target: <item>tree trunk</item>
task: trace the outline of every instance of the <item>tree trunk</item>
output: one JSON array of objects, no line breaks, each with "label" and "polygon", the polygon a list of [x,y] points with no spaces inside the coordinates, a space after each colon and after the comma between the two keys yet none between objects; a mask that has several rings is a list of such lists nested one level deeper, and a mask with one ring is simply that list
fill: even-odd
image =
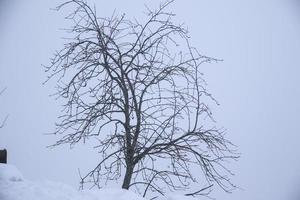
[{"label": "tree trunk", "polygon": [[123,189],[129,189],[132,177],[133,169],[135,167],[131,166],[127,166],[126,169],[126,171],[122,186]]}]

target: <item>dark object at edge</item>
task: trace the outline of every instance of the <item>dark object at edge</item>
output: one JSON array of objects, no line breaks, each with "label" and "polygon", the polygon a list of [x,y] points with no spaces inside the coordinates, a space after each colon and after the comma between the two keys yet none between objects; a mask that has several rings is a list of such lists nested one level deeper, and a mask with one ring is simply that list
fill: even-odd
[{"label": "dark object at edge", "polygon": [[5,148],[4,150],[0,150],[0,163],[5,163],[6,165],[7,161],[7,151]]}]

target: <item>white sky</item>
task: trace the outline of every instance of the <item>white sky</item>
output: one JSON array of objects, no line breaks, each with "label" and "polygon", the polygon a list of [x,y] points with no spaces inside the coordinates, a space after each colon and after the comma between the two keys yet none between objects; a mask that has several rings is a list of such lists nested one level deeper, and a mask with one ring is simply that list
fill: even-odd
[{"label": "white sky", "polygon": [[[192,42],[204,55],[225,59],[221,63],[202,66],[211,91],[221,104],[214,112],[219,125],[227,128],[229,138],[238,145],[243,157],[237,162],[232,164],[232,168],[236,175],[232,180],[245,190],[236,190],[232,195],[217,191],[212,196],[224,200],[283,200],[296,200],[300,198],[300,152],[299,145],[300,77],[300,4],[295,0],[242,0],[229,0],[225,1],[209,0],[177,0],[171,8],[177,15],[178,22],[184,22],[188,25],[192,38]],[[61,47],[63,40],[59,39],[65,34],[58,29],[65,27],[64,14],[49,10],[62,1],[54,0],[39,0],[18,1],[0,0],[0,87],[7,87],[7,91],[0,97],[0,119],[9,113],[9,118],[5,127],[0,130],[0,146],[8,149],[9,156],[8,161],[18,167],[28,179],[37,180],[48,179],[67,183],[77,186],[79,181],[77,169],[87,170],[97,162],[97,154],[86,146],[80,146],[69,151],[67,146],[49,150],[45,147],[55,141],[54,137],[42,135],[53,130],[55,121],[60,111],[59,102],[47,96],[55,91],[51,85],[41,86],[46,77],[40,64],[47,64],[53,52]],[[140,0],[118,1],[97,0],[98,14],[102,16],[110,15],[114,9],[120,13],[124,12],[131,16],[140,16],[145,2],[155,7],[160,1]]]}]

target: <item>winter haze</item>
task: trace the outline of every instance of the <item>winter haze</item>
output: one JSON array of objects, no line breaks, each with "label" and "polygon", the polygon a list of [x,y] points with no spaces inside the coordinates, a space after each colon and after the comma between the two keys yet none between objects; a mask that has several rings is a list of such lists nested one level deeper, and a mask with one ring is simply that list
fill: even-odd
[{"label": "winter haze", "polygon": [[[269,200],[298,200],[300,196],[300,153],[299,144],[300,76],[300,4],[295,0],[267,0],[263,1],[253,0],[237,1],[196,0],[186,1],[178,0],[170,7],[176,15],[176,22],[185,22],[189,29],[193,44],[205,55],[223,59],[223,62],[202,65],[208,88],[221,105],[213,110],[219,126],[224,126],[227,130],[227,136],[238,146],[241,156],[238,162],[231,163],[230,167],[236,174],[232,181],[243,189],[236,189],[232,194],[227,194],[217,189],[211,194],[215,198],[225,200]],[[58,5],[62,1],[0,0],[0,88],[7,87],[6,91],[0,98],[0,120],[9,114],[6,125],[0,132],[0,148],[8,148],[8,162],[18,167],[26,177],[32,180],[42,180],[47,179],[67,183],[77,187],[79,181],[78,168],[83,172],[94,166],[98,160],[96,150],[90,148],[94,144],[79,145],[69,151],[68,145],[53,149],[45,148],[57,139],[46,134],[54,130],[54,124],[61,108],[61,103],[48,95],[55,92],[53,83],[41,85],[47,79],[41,64],[47,64],[54,51],[62,47],[65,32],[59,29],[69,26],[64,19],[67,9],[57,12],[50,9]],[[141,17],[144,10],[144,4],[154,7],[160,4],[158,0],[153,1],[147,0],[111,1],[97,0],[96,3],[99,16],[110,16],[115,9],[117,13],[125,13],[130,17]]]}]

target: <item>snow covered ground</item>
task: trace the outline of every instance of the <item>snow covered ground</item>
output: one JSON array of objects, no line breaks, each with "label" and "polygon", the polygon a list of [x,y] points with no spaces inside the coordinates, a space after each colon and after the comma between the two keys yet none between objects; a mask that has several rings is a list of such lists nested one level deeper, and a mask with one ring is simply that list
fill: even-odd
[{"label": "snow covered ground", "polygon": [[[34,182],[26,180],[15,166],[7,164],[0,164],[0,200],[147,200],[132,192],[127,190],[117,189],[111,189],[91,190],[79,191],[65,184],[54,182],[47,181],[45,182]],[[194,198],[186,197],[178,195],[172,195],[172,196],[160,198],[160,200],[195,200]]]}]

